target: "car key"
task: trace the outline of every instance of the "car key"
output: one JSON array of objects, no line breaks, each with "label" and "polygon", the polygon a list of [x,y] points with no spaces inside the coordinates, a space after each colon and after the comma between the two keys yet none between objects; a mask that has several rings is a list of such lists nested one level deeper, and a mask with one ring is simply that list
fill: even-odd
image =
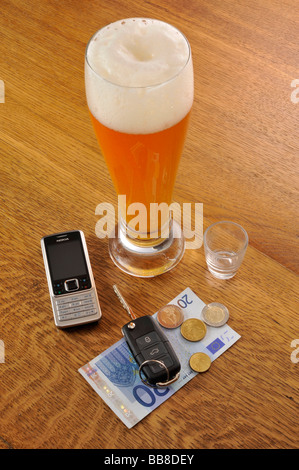
[{"label": "car key", "polygon": [[[180,374],[181,365],[174,350],[169,341],[156,321],[149,315],[137,317],[131,308],[124,299],[116,285],[113,288],[122,305],[131,317],[131,321],[124,325],[121,331],[134,358],[139,367],[139,374],[142,382],[151,387],[166,387],[178,379]],[[141,376],[145,375],[145,379]]]}]

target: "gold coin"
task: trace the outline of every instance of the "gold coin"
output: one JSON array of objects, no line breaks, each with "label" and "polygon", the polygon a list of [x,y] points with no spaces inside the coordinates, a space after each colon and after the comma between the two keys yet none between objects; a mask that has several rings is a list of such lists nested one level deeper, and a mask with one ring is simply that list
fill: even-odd
[{"label": "gold coin", "polygon": [[229,312],[227,308],[222,304],[215,302],[214,302],[205,306],[202,311],[202,315],[203,321],[209,325],[209,326],[218,327],[223,326],[228,320],[229,316]]},{"label": "gold coin", "polygon": [[204,353],[199,352],[192,355],[189,361],[189,364],[192,369],[197,372],[203,372],[207,371],[210,367],[211,363],[211,359],[208,355]]},{"label": "gold coin", "polygon": [[184,314],[181,308],[175,305],[171,304],[163,307],[158,311],[157,315],[157,319],[161,326],[171,329],[176,328],[181,325],[184,319]]},{"label": "gold coin", "polygon": [[190,318],[183,322],[181,326],[181,333],[184,338],[190,341],[198,341],[204,338],[205,335],[207,330],[206,329],[206,325],[200,320],[196,318]]}]

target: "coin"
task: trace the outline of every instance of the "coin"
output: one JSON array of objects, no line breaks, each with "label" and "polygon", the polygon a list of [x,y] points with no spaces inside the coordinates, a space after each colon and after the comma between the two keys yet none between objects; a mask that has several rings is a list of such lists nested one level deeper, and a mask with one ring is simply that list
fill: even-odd
[{"label": "coin", "polygon": [[207,354],[199,352],[197,352],[192,355],[189,361],[189,364],[192,369],[197,372],[203,372],[207,371],[210,367],[211,363],[211,359],[210,358]]},{"label": "coin", "polygon": [[217,327],[223,326],[228,320],[229,316],[229,312],[227,308],[222,304],[220,303],[214,302],[205,306],[202,311],[202,318],[204,322],[210,326]]},{"label": "coin", "polygon": [[184,314],[181,308],[175,305],[171,304],[170,304],[163,307],[158,311],[157,315],[157,319],[161,326],[171,329],[179,327],[182,323],[184,319]]},{"label": "coin", "polygon": [[181,333],[184,338],[190,341],[198,341],[204,338],[205,335],[207,330],[206,329],[206,325],[200,320],[196,318],[192,318],[185,320],[181,326]]}]

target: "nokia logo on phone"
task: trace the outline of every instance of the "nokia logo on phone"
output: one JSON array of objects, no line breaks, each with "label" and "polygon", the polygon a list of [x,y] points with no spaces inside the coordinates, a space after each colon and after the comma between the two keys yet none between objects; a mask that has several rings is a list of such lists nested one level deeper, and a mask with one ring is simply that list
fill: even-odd
[{"label": "nokia logo on phone", "polygon": [[68,241],[70,239],[67,237],[65,238],[57,239],[56,242]]}]

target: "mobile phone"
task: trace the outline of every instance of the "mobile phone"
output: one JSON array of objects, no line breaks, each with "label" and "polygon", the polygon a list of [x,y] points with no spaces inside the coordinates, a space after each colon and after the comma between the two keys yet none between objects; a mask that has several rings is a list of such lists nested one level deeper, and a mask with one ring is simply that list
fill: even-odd
[{"label": "mobile phone", "polygon": [[81,229],[44,236],[41,240],[41,245],[48,285],[55,323],[57,327],[63,328],[80,325],[100,320],[102,315],[88,253],[85,237]]}]

